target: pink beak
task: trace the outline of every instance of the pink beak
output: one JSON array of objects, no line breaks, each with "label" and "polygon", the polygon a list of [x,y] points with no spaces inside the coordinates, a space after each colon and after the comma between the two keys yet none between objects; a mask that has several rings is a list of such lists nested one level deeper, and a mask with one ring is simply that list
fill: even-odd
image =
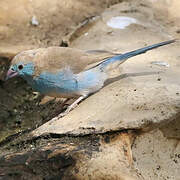
[{"label": "pink beak", "polygon": [[9,69],[7,73],[5,81],[6,80],[7,80],[18,75],[18,72],[14,71],[10,69]]}]

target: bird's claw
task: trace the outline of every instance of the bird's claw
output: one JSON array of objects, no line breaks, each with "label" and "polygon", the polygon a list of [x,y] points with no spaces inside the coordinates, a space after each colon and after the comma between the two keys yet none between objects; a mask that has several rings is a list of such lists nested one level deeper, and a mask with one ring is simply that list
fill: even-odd
[{"label": "bird's claw", "polygon": [[64,113],[60,113],[58,116],[58,118],[61,118],[68,114],[68,112],[62,112]]},{"label": "bird's claw", "polygon": [[65,116],[66,115],[78,105],[76,104],[72,106],[71,105],[63,112],[58,115],[58,118],[61,118]]},{"label": "bird's claw", "polygon": [[77,107],[79,102],[83,100],[86,96],[82,96],[80,97],[73,103],[69,106],[68,107],[66,110],[58,115],[58,118],[61,118],[68,114],[68,113],[76,107]]},{"label": "bird's claw", "polygon": [[59,118],[61,118],[68,114],[72,109],[71,107],[70,109],[70,105],[66,110],[58,115]]}]

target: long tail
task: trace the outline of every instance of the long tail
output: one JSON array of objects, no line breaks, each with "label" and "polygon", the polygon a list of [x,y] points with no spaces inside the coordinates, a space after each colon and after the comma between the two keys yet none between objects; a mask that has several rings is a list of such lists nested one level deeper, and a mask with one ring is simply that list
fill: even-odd
[{"label": "long tail", "polygon": [[110,58],[106,59],[100,64],[101,68],[105,68],[108,65],[117,61],[120,61],[118,62],[122,63],[127,60],[127,59],[132,57],[138,55],[145,53],[148,51],[159,47],[162,46],[172,43],[173,43],[177,40],[168,40],[170,41],[160,42],[162,43],[153,44],[153,45],[138,49],[133,51],[118,55],[114,56]]}]

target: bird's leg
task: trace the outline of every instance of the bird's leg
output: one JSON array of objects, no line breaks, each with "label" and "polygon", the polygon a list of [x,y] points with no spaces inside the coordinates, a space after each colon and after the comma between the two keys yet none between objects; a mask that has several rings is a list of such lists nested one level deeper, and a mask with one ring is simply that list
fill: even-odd
[{"label": "bird's leg", "polygon": [[65,98],[67,99],[63,101],[62,104],[63,106],[67,104],[66,103],[72,98]]},{"label": "bird's leg", "polygon": [[87,94],[86,96],[84,95],[82,96],[81,96],[74,102],[70,105],[68,107],[64,112],[59,114],[59,117],[62,117],[66,115],[73,109],[78,105],[78,103],[87,97]]}]

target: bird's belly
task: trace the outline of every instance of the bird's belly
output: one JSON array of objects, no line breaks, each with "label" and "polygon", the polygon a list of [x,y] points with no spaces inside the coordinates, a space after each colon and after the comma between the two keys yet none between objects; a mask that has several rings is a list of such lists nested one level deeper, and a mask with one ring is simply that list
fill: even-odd
[{"label": "bird's belly", "polygon": [[91,93],[93,93],[97,91],[103,86],[105,78],[105,75],[97,69],[92,69],[80,73],[78,74],[71,74],[71,76],[67,76],[59,74],[54,75],[54,74],[47,73],[41,74],[38,78],[32,79],[34,80],[28,83],[37,91],[45,95],[56,97],[77,97],[83,95],[87,95]]},{"label": "bird's belly", "polygon": [[82,72],[77,75],[78,86],[78,90],[81,95],[85,95],[93,93],[97,91],[102,88],[107,77],[105,73],[104,72],[100,72],[102,71],[97,67],[98,68],[95,68]]},{"label": "bird's belly", "polygon": [[76,89],[71,86],[75,86],[75,82],[74,84],[73,80],[68,80],[64,83],[60,83],[52,81],[41,80],[37,80],[34,84],[33,87],[34,89],[42,94],[54,97],[63,97],[67,98],[79,96],[76,93]]}]

